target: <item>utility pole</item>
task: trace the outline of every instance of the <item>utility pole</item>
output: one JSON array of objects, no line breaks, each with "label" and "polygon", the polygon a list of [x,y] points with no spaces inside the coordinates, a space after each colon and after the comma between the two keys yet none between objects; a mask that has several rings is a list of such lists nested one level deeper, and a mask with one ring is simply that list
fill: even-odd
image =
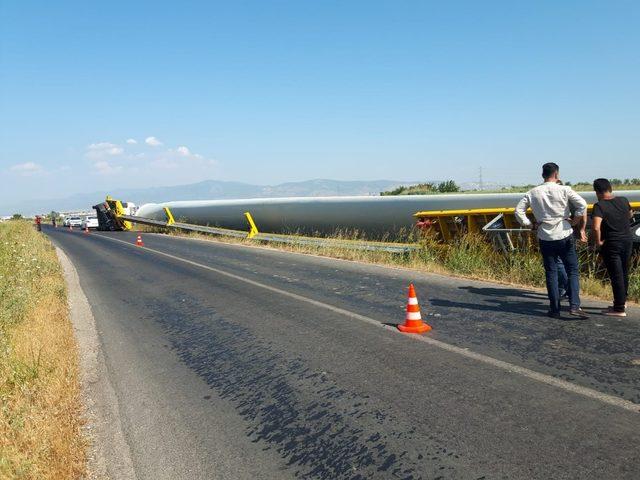
[{"label": "utility pole", "polygon": [[482,166],[480,166],[479,169],[479,189],[481,192],[484,188],[483,181],[483,177]]}]

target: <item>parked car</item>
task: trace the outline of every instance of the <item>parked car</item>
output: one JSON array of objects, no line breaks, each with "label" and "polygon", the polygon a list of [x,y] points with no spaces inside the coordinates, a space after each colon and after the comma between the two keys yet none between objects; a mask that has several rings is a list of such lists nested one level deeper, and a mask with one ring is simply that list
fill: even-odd
[{"label": "parked car", "polygon": [[64,227],[68,227],[69,225],[69,218],[71,217],[66,216],[64,217],[63,218],[62,224]]},{"label": "parked car", "polygon": [[97,216],[86,216],[82,222],[81,227],[83,229],[87,228],[92,229],[97,229],[99,226]]},{"label": "parked car", "polygon": [[78,216],[70,216],[68,222],[68,226],[75,227],[81,227],[82,223],[82,218]]}]

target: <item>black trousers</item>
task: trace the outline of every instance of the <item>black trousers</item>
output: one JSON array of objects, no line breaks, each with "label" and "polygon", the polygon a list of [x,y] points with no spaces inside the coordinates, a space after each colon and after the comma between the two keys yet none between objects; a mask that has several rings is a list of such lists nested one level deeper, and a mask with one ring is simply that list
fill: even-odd
[{"label": "black trousers", "polygon": [[602,256],[610,278],[614,297],[614,311],[624,311],[628,292],[629,276],[629,266],[632,250],[632,241],[606,240],[601,250]]}]

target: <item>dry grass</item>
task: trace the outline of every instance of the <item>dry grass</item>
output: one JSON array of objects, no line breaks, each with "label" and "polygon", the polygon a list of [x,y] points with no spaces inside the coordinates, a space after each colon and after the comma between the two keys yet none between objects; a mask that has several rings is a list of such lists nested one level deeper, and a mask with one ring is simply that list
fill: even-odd
[{"label": "dry grass", "polygon": [[64,279],[53,247],[42,234],[38,234],[27,221],[11,221],[0,225],[0,397],[2,412],[0,420],[0,479],[68,479],[81,478],[85,472],[85,441],[81,433],[82,423],[77,349],[68,313]]},{"label": "dry grass", "polygon": [[[231,237],[224,237],[194,232],[187,232],[174,229],[167,230],[155,227],[144,230],[234,244],[260,244],[267,248],[318,255],[362,262],[415,269],[419,271],[444,274],[522,286],[541,288],[545,286],[545,277],[540,256],[536,251],[517,251],[509,255],[496,252],[481,235],[464,235],[451,244],[444,245],[424,239],[419,241],[420,249],[404,254],[350,249],[339,246],[321,246],[298,244],[286,244],[259,242]],[[584,247],[578,247],[581,263],[581,289],[583,294],[605,300],[612,299],[611,289],[598,256]],[[630,281],[629,300],[633,302],[640,302],[640,258],[635,258]],[[340,239],[359,239],[358,235],[353,237],[341,232],[336,236]],[[397,240],[407,241],[406,235]]]}]

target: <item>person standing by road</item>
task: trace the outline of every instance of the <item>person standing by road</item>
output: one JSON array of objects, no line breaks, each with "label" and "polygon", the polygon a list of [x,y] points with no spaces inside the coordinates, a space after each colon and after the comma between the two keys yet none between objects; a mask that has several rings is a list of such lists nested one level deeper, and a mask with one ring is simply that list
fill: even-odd
[{"label": "person standing by road", "polygon": [[[583,319],[589,318],[580,307],[579,286],[579,268],[573,232],[573,226],[578,227],[581,242],[586,242],[586,201],[568,186],[558,184],[559,174],[559,166],[554,163],[545,163],[542,168],[544,183],[528,191],[516,206],[515,213],[518,222],[525,228],[537,228],[537,235],[544,266],[547,290],[550,304],[548,315],[553,318],[561,318],[560,307],[560,295],[558,281],[558,260],[562,260],[568,276],[568,291],[570,306],[570,315]],[[532,209],[536,222],[531,222],[526,214],[528,208]],[[573,222],[569,220],[572,208],[574,212]]]},{"label": "person standing by road", "polygon": [[595,179],[592,185],[599,201],[594,204],[592,215],[592,227],[595,245],[599,249],[608,272],[610,279],[614,297],[613,306],[602,312],[607,316],[626,317],[625,311],[629,280],[629,266],[632,250],[632,235],[630,225],[633,212],[627,198],[614,196],[610,182],[604,178]]}]

